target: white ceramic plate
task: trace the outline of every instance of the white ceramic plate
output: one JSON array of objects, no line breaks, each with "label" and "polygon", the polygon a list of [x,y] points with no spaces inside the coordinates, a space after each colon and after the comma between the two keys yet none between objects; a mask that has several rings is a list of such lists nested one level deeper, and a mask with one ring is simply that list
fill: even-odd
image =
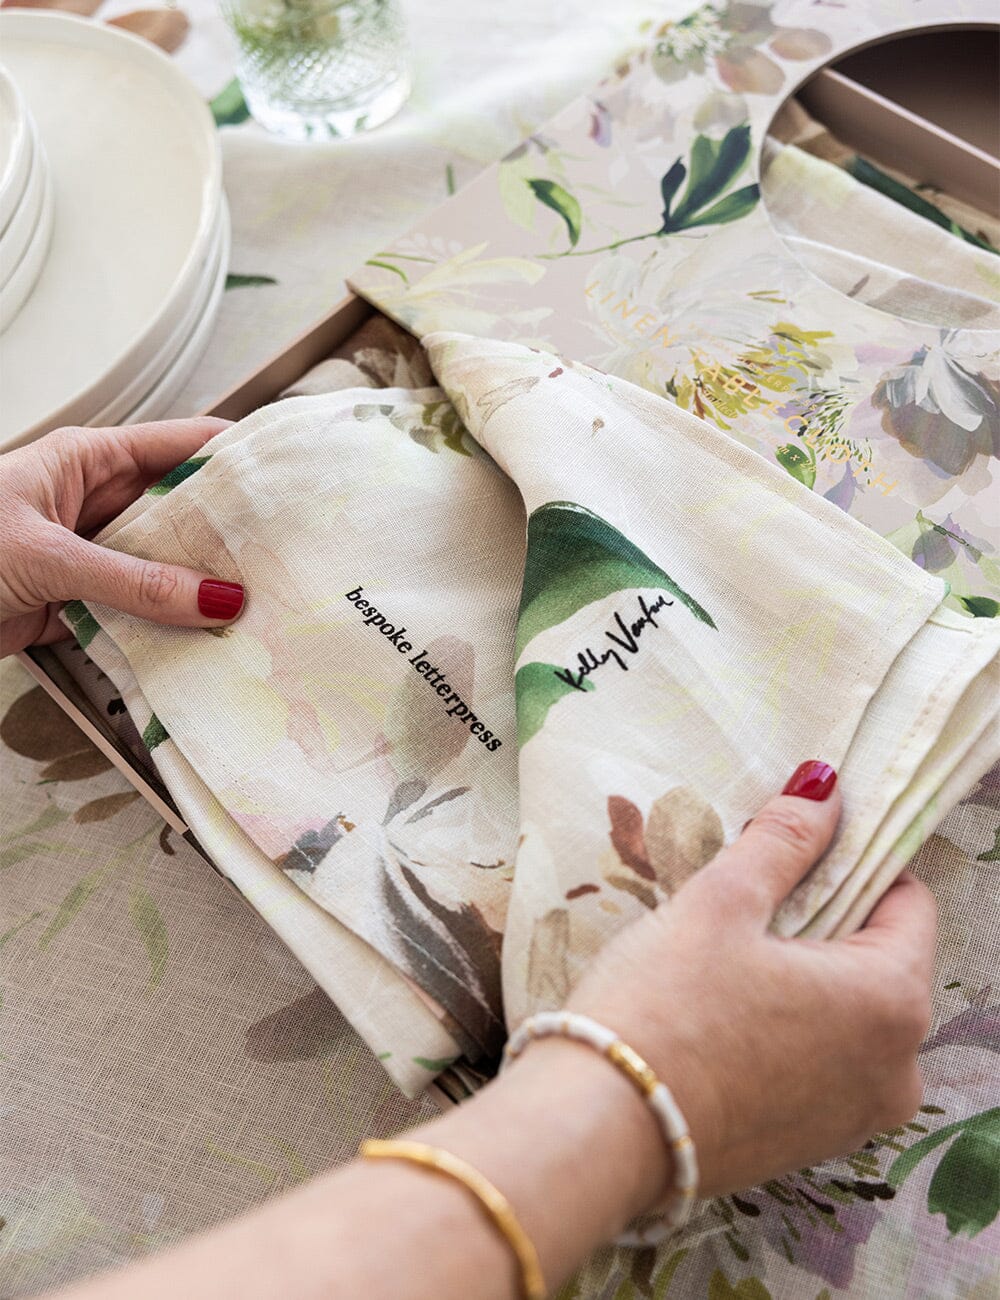
[{"label": "white ceramic plate", "polygon": [[28,246],[13,272],[0,287],[0,334],[4,333],[14,321],[21,308],[30,296],[45,264],[50,244],[54,221],[54,203],[52,178],[45,170],[39,215]]},{"label": "white ceramic plate", "polygon": [[89,423],[164,347],[197,289],[220,215],[221,166],[217,133],[207,107],[191,83],[152,45],[123,31],[63,14],[4,10],[0,14],[0,47],[7,67],[34,118],[55,183],[55,226],[49,255],[32,294],[0,341],[5,392],[0,414],[0,447],[17,445],[57,425]]},{"label": "white ceramic plate", "polygon": [[230,230],[228,220],[224,226],[222,251],[215,282],[206,308],[174,362],[150,392],[121,422],[131,424],[158,419],[165,415],[191,375],[204,353],[214,328],[227,277],[230,249]]},{"label": "white ceramic plate", "polygon": [[4,68],[0,65],[0,234],[5,230],[20,201],[31,165],[31,148],[30,117],[16,87]]},{"label": "white ceramic plate", "polygon": [[42,214],[47,188],[48,169],[44,153],[36,139],[31,141],[31,167],[21,198],[0,238],[0,287],[15,275],[19,264],[33,242]]},{"label": "white ceramic plate", "polygon": [[143,401],[175,362],[198,323],[202,320],[214,292],[224,258],[228,264],[229,232],[229,216],[227,207],[223,204],[217,229],[209,255],[202,269],[202,281],[190,298],[184,313],[162,349],[111,402],[92,417],[90,423],[96,426],[109,426],[123,422],[138,402]]}]

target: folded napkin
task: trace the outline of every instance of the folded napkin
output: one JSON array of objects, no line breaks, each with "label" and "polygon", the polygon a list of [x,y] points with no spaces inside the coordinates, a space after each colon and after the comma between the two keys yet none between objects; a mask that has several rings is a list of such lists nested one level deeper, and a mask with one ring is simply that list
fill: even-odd
[{"label": "folded napkin", "polygon": [[493,1058],[506,1030],[531,1010],[558,1004],[606,937],[644,908],[659,905],[738,831],[804,757],[822,757],[840,769],[846,812],[835,843],[777,915],[781,934],[833,935],[853,928],[942,816],[998,758],[998,624],[944,610],[945,583],[758,455],[663,399],[592,369],[518,345],[443,333],[425,340],[440,389],[341,392],[280,402],[229,428],[115,522],[98,540],[119,550],[208,569],[248,588],[246,611],[235,626],[218,632],[157,627],[101,607],[69,606],[66,617],[89,653],[118,686],[180,808],[208,852],[303,959],[408,1092],[417,1090],[456,1055]]},{"label": "folded napkin", "polygon": [[769,136],[762,151],[762,194],[770,218],[793,255],[818,277],[847,296],[901,317],[952,329],[1000,329],[1000,258],[995,252],[969,242],[857,180],[851,173],[790,143],[783,145]]}]

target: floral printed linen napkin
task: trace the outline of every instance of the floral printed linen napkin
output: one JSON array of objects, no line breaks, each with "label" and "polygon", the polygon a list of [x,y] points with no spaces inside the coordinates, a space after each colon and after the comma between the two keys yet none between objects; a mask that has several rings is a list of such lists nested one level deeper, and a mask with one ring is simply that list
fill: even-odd
[{"label": "floral printed linen napkin", "polygon": [[416,1091],[453,1057],[493,1058],[506,1029],[532,1009],[558,1003],[607,936],[644,907],[660,904],[738,830],[803,757],[823,757],[840,768],[846,814],[835,844],[778,914],[780,932],[829,935],[853,928],[939,819],[998,757],[997,627],[940,608],[946,585],[842,512],[715,428],[627,382],[520,345],[438,334],[425,341],[441,389],[341,392],[280,402],[229,428],[109,527],[100,541],[138,554],[204,567],[248,587],[245,615],[224,632],[154,627],[98,606],[66,611],[82,644],[119,687],[177,803],[208,851],[299,954],[407,1091]]},{"label": "floral printed linen napkin", "polygon": [[852,173],[793,144],[782,145],[769,136],[762,151],[762,189],[769,216],[795,258],[844,295],[895,315],[949,329],[1000,330],[1000,258],[995,251],[973,244],[860,182]]}]

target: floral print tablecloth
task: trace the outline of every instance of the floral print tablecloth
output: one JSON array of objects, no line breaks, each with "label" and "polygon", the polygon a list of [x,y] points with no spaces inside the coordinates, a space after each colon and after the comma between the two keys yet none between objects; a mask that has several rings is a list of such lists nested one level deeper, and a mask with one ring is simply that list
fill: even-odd
[{"label": "floral print tablecloth", "polygon": [[[364,1134],[386,1134],[429,1114],[429,1103],[406,1103],[294,958],[188,845],[177,839],[12,661],[0,667],[2,823],[0,894],[0,1297],[18,1297],[127,1260],[226,1218],[350,1155]],[[232,275],[216,334],[176,411],[193,411],[247,372],[339,298],[344,276],[595,79],[641,35],[644,22],[685,13],[690,4],[559,0],[544,7],[518,0],[504,7],[454,0],[408,0],[417,53],[417,88],[408,113],[376,135],[341,146],[290,147],[265,137],[245,118],[226,34],[209,0],[186,4],[190,28],[170,16],[150,28],[212,103],[220,125],[234,224]],[[753,1197],[722,1200],[708,1237],[672,1252],[600,1255],[563,1293],[564,1299],[829,1300],[835,1296],[988,1299],[1000,1284],[997,1075],[999,928],[963,921],[996,908],[1000,790],[987,779],[941,828],[915,865],[937,894],[943,920],[935,989],[936,1025],[923,1050],[928,1092],[923,1114],[837,1167],[778,1180]],[[769,49],[752,24],[746,42],[711,54],[744,76],[768,77]],[[128,12],[128,1],[65,0],[102,21]]]}]

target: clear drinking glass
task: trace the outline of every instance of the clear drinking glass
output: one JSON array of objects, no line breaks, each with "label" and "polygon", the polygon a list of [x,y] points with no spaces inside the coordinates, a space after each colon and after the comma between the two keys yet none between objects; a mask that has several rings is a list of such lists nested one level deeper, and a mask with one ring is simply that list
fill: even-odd
[{"label": "clear drinking glass", "polygon": [[221,0],[221,8],[236,37],[239,49],[237,72],[250,113],[266,128],[294,139],[345,137],[379,125],[395,114],[406,100],[410,87],[404,27],[397,0]]}]

